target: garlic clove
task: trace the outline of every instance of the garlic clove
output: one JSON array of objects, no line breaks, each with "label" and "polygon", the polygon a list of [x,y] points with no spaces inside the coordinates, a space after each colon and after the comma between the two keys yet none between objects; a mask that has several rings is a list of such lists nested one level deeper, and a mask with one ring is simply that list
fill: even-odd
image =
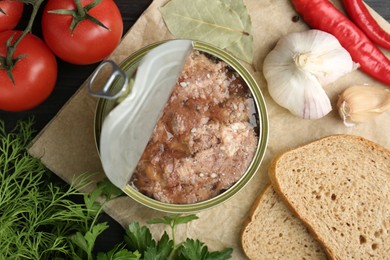
[{"label": "garlic clove", "polygon": [[366,85],[355,85],[347,88],[339,97],[337,104],[339,114],[343,121],[346,126],[353,126],[357,123],[362,123],[370,120],[390,108],[390,90],[382,87],[378,87]]}]

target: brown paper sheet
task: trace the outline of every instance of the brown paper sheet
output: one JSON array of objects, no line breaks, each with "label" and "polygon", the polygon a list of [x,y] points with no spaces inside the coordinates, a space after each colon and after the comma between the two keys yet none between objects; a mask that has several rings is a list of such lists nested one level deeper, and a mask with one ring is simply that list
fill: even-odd
[{"label": "brown paper sheet", "polygon": [[[308,28],[304,22],[293,23],[291,18],[296,14],[288,0],[245,0],[252,19],[254,40],[254,59],[255,67],[260,68],[256,72],[251,70],[263,92],[268,109],[270,126],[269,143],[261,168],[253,179],[242,191],[227,202],[217,207],[197,213],[199,219],[177,228],[177,239],[188,237],[197,238],[206,243],[211,250],[219,250],[225,247],[230,247],[234,248],[233,259],[241,259],[245,258],[241,248],[240,239],[240,233],[243,223],[250,208],[256,197],[268,183],[267,168],[270,161],[274,156],[288,148],[294,147],[327,135],[343,133],[359,135],[378,143],[390,150],[390,111],[379,116],[370,122],[350,128],[345,127],[339,117],[336,109],[323,118],[316,121],[307,121],[292,116],[289,112],[275,104],[268,94],[265,80],[261,73],[262,62],[267,54],[281,36],[294,31],[301,31]],[[97,152],[94,140],[94,116],[97,100],[89,96],[84,83],[79,90],[69,101],[58,114],[37,137],[29,151],[33,156],[41,158],[44,164],[56,174],[69,183],[75,177],[85,172],[99,172],[98,178],[104,176]],[[110,58],[119,63],[136,50],[148,44],[165,39],[172,38],[166,27],[158,10],[168,0],[155,0],[123,38],[124,39]],[[127,197],[122,197],[111,202],[105,207],[106,212],[124,226],[133,220],[142,223],[154,217],[161,216],[162,213],[149,209]],[[354,84],[378,84],[358,70],[345,76],[326,88],[334,107],[339,93],[348,86]],[[385,28],[390,31],[390,25],[383,19],[375,14]],[[156,235],[160,235],[162,231],[157,225],[151,228]],[[386,52],[386,56],[390,56],[390,52]],[[335,2],[340,7],[340,1]]]}]

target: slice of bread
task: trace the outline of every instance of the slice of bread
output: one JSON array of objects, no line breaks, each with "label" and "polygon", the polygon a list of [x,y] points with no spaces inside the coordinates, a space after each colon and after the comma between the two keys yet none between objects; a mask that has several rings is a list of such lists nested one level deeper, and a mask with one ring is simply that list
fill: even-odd
[{"label": "slice of bread", "polygon": [[390,249],[390,151],[372,142],[361,137],[349,135],[334,135],[316,141],[284,153],[274,159],[269,169],[269,175],[274,189],[292,210],[306,225],[323,246],[329,256],[334,259],[389,259]]},{"label": "slice of bread", "polygon": [[317,241],[312,238],[301,221],[295,217],[288,208],[282,201],[269,184],[262,193],[258,197],[252,207],[242,231],[241,238],[242,247],[246,255],[250,259],[305,259],[326,259],[326,255]]}]

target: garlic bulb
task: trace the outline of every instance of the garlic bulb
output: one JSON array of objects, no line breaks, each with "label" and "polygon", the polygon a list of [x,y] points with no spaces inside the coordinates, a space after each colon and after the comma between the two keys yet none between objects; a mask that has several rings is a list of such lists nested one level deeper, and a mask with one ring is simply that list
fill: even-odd
[{"label": "garlic bulb", "polygon": [[274,101],[283,107],[287,108],[291,113],[305,119],[317,119],[322,117],[329,113],[332,109],[329,99],[323,87],[355,69],[356,65],[352,60],[350,54],[344,49],[333,35],[319,30],[309,30],[302,32],[292,33],[281,38],[273,50],[267,56],[264,61],[263,68],[263,72],[268,85],[269,92]]},{"label": "garlic bulb", "polygon": [[390,109],[390,90],[382,87],[378,87],[365,85],[360,85],[356,86],[352,86],[347,88],[339,97],[337,105],[340,116],[343,120],[346,126],[352,126],[356,123],[361,123],[367,121],[389,109]]}]

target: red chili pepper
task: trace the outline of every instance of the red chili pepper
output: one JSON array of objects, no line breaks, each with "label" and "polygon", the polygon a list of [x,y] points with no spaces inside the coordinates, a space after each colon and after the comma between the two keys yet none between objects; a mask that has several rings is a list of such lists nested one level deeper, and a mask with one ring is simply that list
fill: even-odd
[{"label": "red chili pepper", "polygon": [[336,37],[340,43],[350,54],[353,60],[360,65],[360,69],[372,77],[390,87],[390,61],[361,30],[328,0],[291,0],[296,10],[311,27],[328,32]]},{"label": "red chili pepper", "polygon": [[343,0],[343,3],[346,10],[352,21],[370,38],[373,42],[386,49],[390,50],[390,34],[385,31],[377,22],[373,17],[362,0]]}]

